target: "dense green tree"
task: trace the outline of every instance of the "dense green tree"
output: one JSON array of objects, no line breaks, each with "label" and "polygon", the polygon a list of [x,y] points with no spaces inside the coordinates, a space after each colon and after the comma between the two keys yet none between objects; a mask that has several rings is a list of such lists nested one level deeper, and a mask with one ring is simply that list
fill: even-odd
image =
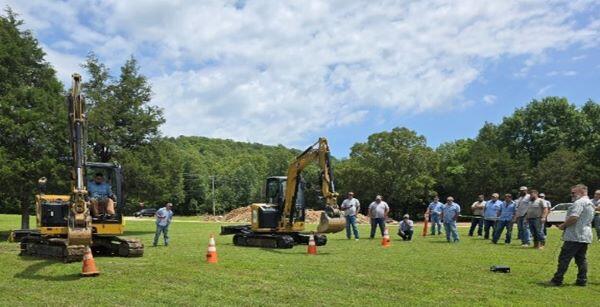
[{"label": "dense green tree", "polygon": [[140,74],[137,62],[132,56],[121,68],[121,73],[117,80],[113,79],[108,69],[94,54],[90,53],[84,66],[90,76],[90,80],[84,83],[84,92],[90,105],[88,116],[89,135],[88,139],[96,154],[100,148],[107,147],[118,154],[121,150],[134,149],[142,144],[146,144],[159,135],[159,127],[164,121],[161,109],[149,104],[152,92],[146,77]]},{"label": "dense green tree", "polygon": [[541,192],[545,193],[547,198],[555,202],[566,202],[570,200],[570,188],[574,185],[582,182],[584,162],[584,155],[562,148],[550,153],[544,160],[543,159],[533,171],[532,176],[533,186]]},{"label": "dense green tree", "polygon": [[569,103],[566,98],[546,97],[540,101],[534,100],[525,107],[516,110],[513,115],[504,118],[498,129],[501,147],[506,148],[513,157],[523,154],[528,155],[531,163],[535,166],[548,155],[559,148],[575,149],[583,147],[587,141],[586,128],[586,120],[583,114],[579,112],[575,105]]},{"label": "dense green tree", "polygon": [[[378,193],[386,198],[395,214],[400,214],[410,211],[411,213],[415,211],[414,207],[426,201],[435,184],[434,173],[438,166],[438,160],[433,150],[427,146],[425,138],[406,128],[395,128],[391,131],[372,134],[365,143],[357,143],[352,148],[349,160],[344,162],[338,169],[342,169],[337,178],[350,175],[352,179],[342,179],[345,191],[352,190],[363,193],[358,195],[363,202],[369,203]],[[344,163],[353,168],[351,171]]]},{"label": "dense green tree", "polygon": [[2,163],[0,178],[0,198],[13,200],[19,203],[23,215],[22,228],[29,228],[28,212],[33,203],[37,179],[45,175],[49,180],[49,189],[66,189],[66,161],[69,157],[67,138],[67,114],[63,87],[56,77],[55,72],[44,58],[44,53],[30,31],[21,29],[22,23],[11,10],[7,9],[4,15],[0,16],[0,144],[1,159],[7,164]]}]

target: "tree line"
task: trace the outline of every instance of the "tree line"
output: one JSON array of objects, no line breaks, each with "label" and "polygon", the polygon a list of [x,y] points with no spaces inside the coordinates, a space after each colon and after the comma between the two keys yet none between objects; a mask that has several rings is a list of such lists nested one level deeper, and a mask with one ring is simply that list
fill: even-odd
[{"label": "tree line", "polygon": [[[568,201],[568,189],[572,184],[582,182],[593,188],[600,187],[600,104],[590,100],[580,108],[560,97],[548,97],[535,100],[504,118],[500,124],[485,123],[476,138],[456,140],[431,149],[424,136],[402,127],[370,135],[366,141],[354,145],[348,158],[332,161],[338,192],[354,191],[365,207],[379,193],[390,203],[394,215],[423,213],[424,206],[434,194],[451,195],[462,205],[469,204],[478,194],[515,193],[520,185],[535,186],[555,202]],[[83,86],[88,112],[88,156],[90,161],[97,160],[107,147],[112,153],[112,159],[123,165],[126,183],[127,213],[137,210],[140,201],[152,208],[171,201],[179,214],[195,214],[212,213],[213,202],[217,204],[217,215],[235,208],[263,200],[265,178],[269,176],[284,175],[288,165],[301,151],[284,147],[192,136],[162,137],[159,128],[165,121],[162,110],[151,103],[152,93],[151,86],[133,56],[124,62],[116,76],[91,52],[82,68],[88,77]],[[30,31],[22,29],[22,21],[8,8],[0,18],[0,148],[0,213],[25,212],[32,209],[37,179],[44,176],[49,179],[48,192],[69,193],[69,155],[66,96],[68,88],[57,79],[55,71],[44,58],[45,54]],[[305,179],[315,187],[319,187],[319,169],[312,167],[305,172]],[[318,191],[311,187],[307,199],[310,207],[321,207]]]}]

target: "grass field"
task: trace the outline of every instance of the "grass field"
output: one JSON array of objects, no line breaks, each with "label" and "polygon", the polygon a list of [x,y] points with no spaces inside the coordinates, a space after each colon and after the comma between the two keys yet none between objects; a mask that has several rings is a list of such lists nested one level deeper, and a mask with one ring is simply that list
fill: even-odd
[{"label": "grass field", "polygon": [[[583,288],[570,285],[576,277],[574,263],[566,277],[567,286],[559,288],[544,287],[541,283],[548,280],[554,271],[559,244],[559,231],[550,229],[547,250],[522,249],[515,241],[511,246],[493,245],[483,239],[466,237],[466,228],[461,228],[461,243],[448,245],[442,237],[415,237],[414,242],[401,242],[394,234],[391,248],[384,249],[380,245],[380,239],[372,240],[348,241],[342,233],[330,235],[328,245],[319,248],[317,256],[306,255],[306,246],[299,246],[289,250],[275,250],[234,247],[229,236],[217,238],[218,264],[205,264],[205,252],[210,233],[218,233],[220,224],[195,222],[192,218],[173,222],[170,229],[172,241],[170,246],[150,247],[154,229],[152,220],[127,221],[128,236],[141,238],[146,245],[144,258],[120,258],[96,257],[96,263],[103,274],[95,278],[80,278],[81,263],[67,264],[18,256],[18,245],[0,241],[0,291],[2,298],[0,305],[12,306],[49,305],[237,305],[280,305],[284,304],[310,306],[387,305],[423,305],[427,304],[472,305],[596,305],[600,289],[600,248],[594,243],[588,252],[590,267],[590,286]],[[10,215],[0,215],[0,234],[19,226],[19,217]],[[511,274],[491,273],[489,267],[496,264],[510,265]],[[361,235],[366,236],[368,227],[361,227]],[[396,228],[392,227],[390,233],[395,234]]]}]

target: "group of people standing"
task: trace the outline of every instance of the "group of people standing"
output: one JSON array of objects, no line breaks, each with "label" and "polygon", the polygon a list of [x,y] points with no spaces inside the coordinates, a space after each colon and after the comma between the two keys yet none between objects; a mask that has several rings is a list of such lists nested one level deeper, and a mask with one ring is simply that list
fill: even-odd
[{"label": "group of people standing", "polygon": [[[496,245],[506,229],[505,244],[511,243],[513,225],[517,223],[518,237],[524,247],[529,247],[533,238],[533,248],[544,249],[547,234],[545,226],[551,205],[545,198],[544,194],[532,189],[522,186],[519,190],[519,196],[515,202],[510,194],[504,194],[504,200],[500,202],[498,193],[493,193],[490,200],[486,201],[484,195],[480,195],[477,201],[473,203],[471,207],[473,216],[468,236],[473,236],[477,228],[477,235],[491,240]],[[588,246],[593,240],[592,227],[595,226],[600,242],[600,190],[595,191],[593,200],[588,197],[588,188],[581,183],[570,188],[573,204],[568,208],[565,221],[557,227],[563,231],[562,239],[564,242],[559,256],[557,270],[553,277],[547,284],[554,286],[562,286],[564,275],[568,268],[570,261],[574,258],[578,268],[576,285],[584,287],[587,283],[587,262],[586,255]],[[431,235],[441,234],[441,225],[443,224],[448,242],[458,242],[459,238],[456,229],[456,219],[460,212],[460,206],[454,202],[453,197],[448,197],[445,204],[440,203],[437,195],[429,205],[425,214],[431,221]]]},{"label": "group of people standing", "polygon": [[[377,195],[374,201],[368,206],[368,215],[370,219],[371,226],[370,239],[374,238],[377,228],[379,228],[383,237],[386,226],[386,222],[390,209],[388,204],[383,199],[381,195]],[[357,216],[360,211],[360,203],[358,199],[354,198],[354,192],[348,192],[347,197],[342,203],[341,208],[344,212],[344,215],[346,219],[346,235],[349,240],[354,235],[355,240],[359,241],[359,233],[357,223]],[[414,224],[407,213],[403,218],[399,225],[398,235],[405,241],[411,241],[414,230]]]},{"label": "group of people standing", "polygon": [[442,204],[439,200],[439,196],[435,196],[433,202],[430,203],[425,213],[425,218],[431,220],[431,235],[441,235],[442,231],[442,224],[446,235],[447,242],[459,242],[459,236],[456,225],[461,209],[460,205],[454,202],[454,198],[450,196],[446,198],[446,203]]},{"label": "group of people standing", "polygon": [[545,225],[551,204],[545,197],[544,193],[522,186],[520,189],[519,197],[515,202],[511,194],[505,194],[503,201],[499,200],[499,193],[493,193],[490,200],[484,201],[484,195],[479,195],[478,200],[472,204],[471,208],[472,212],[472,219],[471,226],[469,230],[469,236],[473,236],[477,228],[477,236],[483,236],[487,241],[491,234],[492,243],[497,244],[505,229],[506,230],[505,243],[510,245],[512,238],[512,230],[515,223],[517,224],[518,234],[518,238],[524,247],[530,246],[533,236],[534,247],[540,249],[544,249],[547,234]]}]

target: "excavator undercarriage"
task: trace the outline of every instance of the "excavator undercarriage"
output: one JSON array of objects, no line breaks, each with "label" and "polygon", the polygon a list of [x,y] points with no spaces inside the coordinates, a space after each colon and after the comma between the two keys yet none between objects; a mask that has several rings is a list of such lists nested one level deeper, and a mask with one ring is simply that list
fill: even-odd
[{"label": "excavator undercarriage", "polygon": [[[58,260],[66,263],[82,261],[83,256],[86,250],[86,245],[69,245],[68,238],[54,237],[47,237],[38,233],[32,232],[20,240],[20,256],[30,256]],[[94,236],[93,241],[90,247],[95,255],[129,257],[139,257],[143,256],[144,247],[142,242],[137,239],[128,239],[115,236]]]}]

